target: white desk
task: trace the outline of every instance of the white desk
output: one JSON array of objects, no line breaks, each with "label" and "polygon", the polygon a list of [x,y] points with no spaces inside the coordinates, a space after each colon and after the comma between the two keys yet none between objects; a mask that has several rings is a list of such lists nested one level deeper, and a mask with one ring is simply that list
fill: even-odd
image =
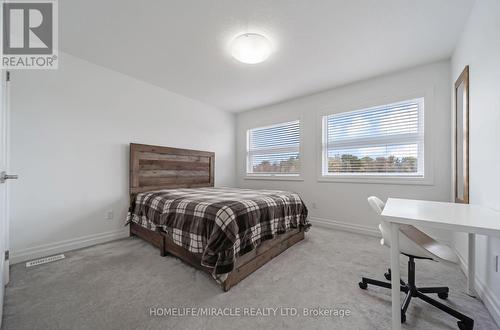
[{"label": "white desk", "polygon": [[401,329],[400,273],[399,254],[399,224],[406,224],[420,226],[439,228],[452,231],[469,233],[468,289],[471,294],[473,292],[474,280],[475,258],[474,254],[475,234],[500,237],[500,212],[478,205],[449,203],[415,200],[389,198],[384,208],[382,215],[385,221],[391,223],[391,255],[392,309],[392,326],[393,330],[397,330]]}]

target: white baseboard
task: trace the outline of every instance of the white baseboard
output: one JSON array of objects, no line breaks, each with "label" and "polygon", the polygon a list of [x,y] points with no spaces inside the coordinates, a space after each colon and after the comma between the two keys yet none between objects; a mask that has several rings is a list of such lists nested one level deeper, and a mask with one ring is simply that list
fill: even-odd
[{"label": "white baseboard", "polygon": [[48,256],[73,250],[78,249],[127,237],[129,233],[128,227],[123,229],[96,234],[79,237],[78,238],[61,241],[55,243],[45,244],[24,249],[11,251],[10,259],[10,263],[13,264]]},{"label": "white baseboard", "polygon": [[[372,227],[356,224],[328,219],[313,217],[308,218],[313,226],[315,225],[319,227],[327,228],[328,229],[339,230],[356,233],[381,238],[381,234],[377,227]],[[451,241],[447,238],[439,237],[435,235],[431,235],[434,239],[447,245],[452,247]]]},{"label": "white baseboard", "polygon": [[[487,287],[483,280],[476,274],[474,281],[474,287],[477,294],[482,301],[485,305],[498,326],[500,326],[500,302],[497,297],[491,294],[491,291]],[[464,274],[467,276],[468,272],[468,264],[465,260],[463,256],[455,248],[455,252],[459,259],[459,265]]]},{"label": "white baseboard", "polygon": [[371,227],[355,224],[337,221],[328,219],[313,217],[309,217],[309,220],[313,226],[316,225],[320,227],[337,230],[347,231],[350,232],[367,235],[375,237],[381,237],[379,230],[375,227]]}]

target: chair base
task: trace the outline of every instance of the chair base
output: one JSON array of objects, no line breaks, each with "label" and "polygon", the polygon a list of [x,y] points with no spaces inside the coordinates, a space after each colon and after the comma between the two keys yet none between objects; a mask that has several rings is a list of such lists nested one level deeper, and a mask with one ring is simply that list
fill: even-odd
[{"label": "chair base", "polygon": [[[448,299],[449,287],[417,287],[415,284],[415,265],[413,256],[409,256],[408,267],[408,284],[401,280],[400,281],[400,291],[406,293],[406,294],[401,307],[401,322],[406,323],[406,312],[410,303],[413,298],[418,298],[445,312],[459,320],[457,323],[459,329],[464,330],[472,330],[474,325],[474,320],[459,312],[426,295],[427,294],[437,294],[440,299]],[[372,285],[391,289],[391,283],[362,277],[362,281],[358,283],[361,289],[367,289],[368,285]],[[384,275],[387,280],[391,281],[391,274],[390,269]]]}]

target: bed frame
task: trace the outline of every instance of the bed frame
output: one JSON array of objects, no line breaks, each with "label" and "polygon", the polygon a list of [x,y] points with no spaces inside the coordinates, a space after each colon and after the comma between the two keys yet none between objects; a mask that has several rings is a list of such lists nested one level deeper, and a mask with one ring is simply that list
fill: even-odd
[{"label": "bed frame", "polygon": [[[215,154],[211,152],[130,143],[130,197],[133,202],[137,193],[161,189],[207,187],[214,187],[214,179]],[[255,249],[237,258],[233,271],[228,274],[227,278],[222,284],[223,291],[227,291],[242,280],[279,254],[298,242],[304,239],[304,232],[302,228],[297,228],[270,240],[265,241]],[[130,235],[139,237],[158,247],[162,256],[170,254],[199,269],[211,273],[212,269],[205,267],[201,265],[201,254],[192,253],[174,243],[166,233],[161,230],[153,231],[131,222],[130,227]]]}]

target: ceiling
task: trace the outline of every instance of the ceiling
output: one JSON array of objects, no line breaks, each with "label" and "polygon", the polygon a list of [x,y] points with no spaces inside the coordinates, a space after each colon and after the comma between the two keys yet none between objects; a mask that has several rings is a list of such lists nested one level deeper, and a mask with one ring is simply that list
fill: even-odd
[{"label": "ceiling", "polygon": [[[271,104],[321,91],[341,85],[420,64],[450,57],[473,4],[473,0],[254,0],[151,0],[147,1],[129,0],[81,0],[77,1],[59,1],[60,47],[62,51],[222,109],[236,112]],[[237,35],[246,32],[264,33],[273,42],[275,51],[267,61],[254,65],[242,64],[233,59],[228,52],[228,43]]]}]

